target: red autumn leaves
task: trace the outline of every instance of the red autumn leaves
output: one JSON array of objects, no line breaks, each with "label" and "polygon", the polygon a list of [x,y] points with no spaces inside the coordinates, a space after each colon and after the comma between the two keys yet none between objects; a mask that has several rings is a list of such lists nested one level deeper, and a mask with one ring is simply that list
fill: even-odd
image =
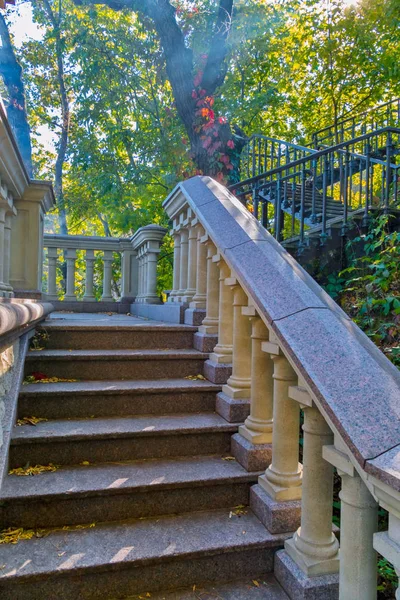
[{"label": "red autumn leaves", "polygon": [[205,89],[201,88],[203,73],[201,69],[196,75],[194,79],[194,88],[192,92],[192,97],[196,102],[196,121],[194,126],[197,133],[201,134],[200,138],[204,149],[209,157],[213,173],[218,181],[225,182],[229,171],[233,170],[233,166],[230,159],[229,150],[234,150],[235,146],[233,139],[223,142],[221,139],[221,127],[227,124],[227,119],[221,116],[217,118],[213,109],[214,103],[214,97],[207,94]]}]

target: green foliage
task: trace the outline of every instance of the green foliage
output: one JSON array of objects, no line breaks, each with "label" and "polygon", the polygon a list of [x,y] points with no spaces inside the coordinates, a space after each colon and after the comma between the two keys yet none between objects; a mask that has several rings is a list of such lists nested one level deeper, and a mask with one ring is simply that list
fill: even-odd
[{"label": "green foliage", "polygon": [[[351,266],[337,274],[329,275],[326,290],[381,349],[394,364],[400,366],[400,233],[389,229],[391,216],[381,215],[372,220],[367,234],[358,236],[348,243],[347,251],[350,256]],[[356,248],[361,242],[363,250],[361,256],[355,257]]]}]

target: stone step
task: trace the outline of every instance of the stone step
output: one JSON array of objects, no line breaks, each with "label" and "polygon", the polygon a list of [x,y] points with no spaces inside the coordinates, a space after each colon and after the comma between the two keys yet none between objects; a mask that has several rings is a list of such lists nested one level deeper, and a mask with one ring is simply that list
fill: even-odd
[{"label": "stone step", "polygon": [[18,403],[18,418],[33,416],[51,419],[121,416],[202,412],[213,412],[215,408],[216,394],[221,390],[221,386],[215,385],[207,381],[183,379],[158,379],[154,380],[110,380],[66,382],[22,385]]},{"label": "stone step", "polygon": [[167,348],[154,350],[44,350],[28,352],[25,364],[25,376],[37,372],[42,373],[49,377],[56,377],[70,379],[108,380],[113,379],[150,379],[179,378],[202,373],[204,362],[208,357],[208,355],[192,349],[172,350]]},{"label": "stone step", "polygon": [[128,325],[71,324],[66,324],[61,321],[54,320],[46,321],[45,326],[38,328],[38,332],[46,334],[47,338],[42,341],[47,349],[111,349],[162,349],[167,348],[178,349],[193,348],[193,336],[197,328],[184,325],[149,324],[143,323]]},{"label": "stone step", "polygon": [[0,595],[3,600],[37,600],[61,598],[65,600],[111,598],[118,598],[140,593],[149,593],[179,587],[229,581],[234,573],[240,573],[241,577],[253,579],[263,573],[272,571],[275,550],[283,545],[284,536],[270,534],[251,511],[242,515],[232,515],[229,509],[216,510],[102,525],[75,530],[60,530],[14,544],[0,545]]},{"label": "stone step", "polygon": [[[172,591],[162,592],[151,595],[152,600],[200,600],[199,599],[210,600],[288,600],[289,598],[279,584],[273,575],[268,573],[257,577],[257,579],[240,580],[222,584],[202,586],[203,585]],[[137,600],[137,596],[131,597],[126,598],[126,600]]]},{"label": "stone step", "polygon": [[224,460],[226,456],[203,456],[169,459],[147,460],[61,468],[57,471],[45,473],[32,477],[9,475],[4,481],[0,498],[0,528],[14,527],[35,528],[83,524],[90,522],[120,521],[128,519],[244,505],[249,504],[249,490],[251,485],[257,482],[258,473],[248,473],[236,461]]},{"label": "stone step", "polygon": [[46,465],[50,463],[65,465],[79,464],[85,460],[94,463],[180,456],[192,456],[208,454],[222,454],[230,452],[231,435],[238,431],[238,424],[229,423],[215,413],[200,413],[157,416],[141,416],[130,418],[101,418],[39,422],[36,426],[27,425],[15,427],[12,436],[10,448],[10,462],[11,468],[37,464]]}]

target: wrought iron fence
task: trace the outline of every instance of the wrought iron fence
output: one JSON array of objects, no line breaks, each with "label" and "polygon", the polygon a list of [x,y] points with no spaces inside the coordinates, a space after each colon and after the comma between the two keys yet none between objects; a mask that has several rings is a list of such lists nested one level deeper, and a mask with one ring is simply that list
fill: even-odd
[{"label": "wrought iron fence", "polygon": [[349,222],[356,214],[367,217],[371,209],[382,209],[386,210],[399,205],[400,187],[398,157],[400,153],[400,128],[388,127],[358,137],[350,141],[303,156],[293,161],[276,166],[268,171],[247,179],[230,187],[246,206],[279,241],[296,238],[300,247],[304,246],[311,232],[318,235],[323,243],[327,236],[327,227],[334,222],[345,230]]}]

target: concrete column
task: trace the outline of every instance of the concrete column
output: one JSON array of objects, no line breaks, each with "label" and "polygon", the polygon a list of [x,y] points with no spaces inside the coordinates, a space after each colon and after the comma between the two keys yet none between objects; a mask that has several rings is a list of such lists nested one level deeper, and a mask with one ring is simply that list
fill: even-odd
[{"label": "concrete column", "polygon": [[[389,510],[389,522],[388,531],[374,533],[373,539],[374,547],[379,553],[392,563],[397,575],[400,576],[400,508],[398,499],[395,498],[396,492],[393,493],[393,497],[388,496],[386,489],[382,495],[381,490],[375,490],[383,497],[383,507]],[[395,600],[400,600],[400,586],[396,592]]]},{"label": "concrete column", "polygon": [[377,559],[373,544],[373,536],[378,526],[378,505],[362,480],[356,471],[351,475],[338,470],[342,480],[342,488],[340,493],[341,505],[341,535],[339,589],[339,600],[354,600],[359,598],[363,600],[375,600],[377,595],[376,584],[377,570]]},{"label": "concrete column", "polygon": [[268,329],[260,318],[256,316],[252,318],[252,333],[251,338],[252,342],[251,355],[251,395],[250,414],[247,418],[244,425],[239,427],[239,433],[246,439],[253,444],[266,444],[272,442],[273,408],[273,362],[269,354],[262,351],[262,342],[268,340]]},{"label": "concrete column", "polygon": [[221,390],[229,397],[234,399],[239,398],[249,398],[251,386],[251,326],[248,317],[242,314],[242,308],[248,305],[248,299],[246,294],[239,284],[234,285],[233,318],[233,347],[232,374],[226,383]]},{"label": "concrete column", "polygon": [[297,383],[297,376],[285,356],[279,353],[272,355],[274,366],[273,430],[272,449],[272,461],[265,474],[259,478],[259,484],[274,501],[300,500],[301,494],[302,468],[298,461],[299,455],[299,419],[300,413],[298,404],[289,397],[289,387]]},{"label": "concrete column", "polygon": [[104,251],[103,262],[103,293],[101,299],[104,302],[108,301],[112,302],[113,300],[111,293],[112,268],[113,259],[113,255],[112,251]]},{"label": "concrete column", "polygon": [[137,253],[131,249],[127,248],[123,248],[121,255],[121,272],[122,276],[121,289],[121,299],[127,299],[132,300],[136,298],[138,291],[138,270]]},{"label": "concrete column", "polygon": [[196,225],[197,239],[197,255],[196,278],[196,292],[190,304],[190,308],[201,309],[206,309],[207,289],[207,248],[205,244],[201,242],[201,239],[205,234],[203,227],[199,224]]},{"label": "concrete column", "polygon": [[76,250],[74,249],[67,249],[66,254],[67,271],[66,292],[64,299],[66,301],[76,301],[75,282],[75,272]]},{"label": "concrete column", "polygon": [[183,302],[191,302],[196,293],[196,276],[197,254],[197,232],[195,228],[190,224],[188,231],[188,256],[187,279],[187,287],[184,295]]},{"label": "concrete column", "polygon": [[179,301],[180,272],[180,258],[181,254],[180,237],[180,233],[174,232],[174,251],[173,274],[173,289],[169,297],[169,302]]},{"label": "concrete column", "polygon": [[85,292],[83,297],[83,301],[95,301],[94,290],[94,250],[86,250],[85,255],[85,264],[86,268],[85,279]]},{"label": "concrete column", "polygon": [[206,312],[206,316],[202,324],[199,328],[199,333],[206,334],[218,334],[219,303],[219,269],[216,263],[212,261],[212,257],[216,254],[216,249],[211,240],[207,240],[207,289]]},{"label": "concrete column", "polygon": [[188,228],[182,228],[180,234],[180,265],[179,288],[179,292],[180,302],[184,302],[185,294],[187,288],[188,266]]},{"label": "concrete column", "polygon": [[145,302],[154,304],[162,302],[157,294],[157,258],[159,251],[153,251],[150,249],[146,255],[147,265],[146,271],[147,275],[147,279],[146,294],[144,300]]},{"label": "concrete column", "polygon": [[4,274],[4,244],[5,222],[5,216],[6,212],[4,208],[0,207],[0,296],[5,295]]},{"label": "concrete column", "polygon": [[285,542],[285,548],[287,552],[307,576],[325,575],[339,572],[339,544],[332,531],[333,466],[322,458],[322,447],[333,444],[333,435],[328,425],[316,406],[304,406],[303,471],[301,525],[292,539]]},{"label": "concrete column", "polygon": [[46,296],[47,300],[58,300],[57,287],[56,274],[57,276],[57,264],[58,252],[57,248],[48,248],[47,252],[48,260],[48,275],[47,294]]},{"label": "concrete column", "polygon": [[12,292],[12,288],[10,284],[10,277],[11,255],[11,224],[13,216],[13,213],[6,213],[5,219],[4,232],[4,263],[3,280],[4,284],[10,295]]},{"label": "concrete column", "polygon": [[220,258],[219,263],[219,313],[218,336],[218,343],[214,348],[213,352],[210,356],[210,360],[216,363],[228,364],[232,363],[233,343],[233,292],[231,286],[226,286],[225,281],[230,275],[230,269],[224,260]]}]

